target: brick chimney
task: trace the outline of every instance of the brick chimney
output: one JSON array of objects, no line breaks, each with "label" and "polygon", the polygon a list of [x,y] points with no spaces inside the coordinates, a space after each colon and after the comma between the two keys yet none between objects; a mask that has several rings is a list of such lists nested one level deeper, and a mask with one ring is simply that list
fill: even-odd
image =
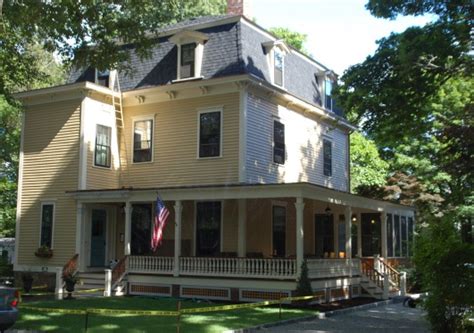
[{"label": "brick chimney", "polygon": [[227,0],[227,14],[236,15],[242,15],[252,20],[251,3],[250,5],[251,0]]}]

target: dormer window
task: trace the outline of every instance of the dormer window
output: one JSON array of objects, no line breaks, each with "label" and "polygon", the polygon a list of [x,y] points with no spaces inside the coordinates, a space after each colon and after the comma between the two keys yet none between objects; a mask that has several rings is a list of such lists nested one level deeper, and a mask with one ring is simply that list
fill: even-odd
[{"label": "dormer window", "polygon": [[108,70],[101,71],[97,70],[96,73],[96,83],[99,85],[109,88],[110,80],[110,71]]},{"label": "dormer window", "polygon": [[276,85],[283,86],[283,72],[284,58],[283,54],[279,48],[278,48],[274,50],[274,82]]},{"label": "dormer window", "polygon": [[286,54],[290,52],[290,50],[282,40],[272,41],[266,42],[262,44],[264,48],[267,55],[267,60],[269,68],[270,77],[270,81],[274,84],[283,87],[284,85],[284,61]]},{"label": "dormer window", "polygon": [[170,38],[169,40],[176,45],[178,49],[177,70],[177,80],[191,79],[196,78],[201,78],[201,72],[203,57],[204,44],[208,38],[205,34],[197,31],[181,31]]},{"label": "dormer window", "polygon": [[325,99],[325,105],[326,109],[331,110],[333,109],[333,100],[331,96],[332,94],[332,83],[329,79],[325,79],[324,83],[324,87],[325,95],[324,93]]},{"label": "dormer window", "polygon": [[194,76],[195,68],[195,54],[196,44],[194,43],[189,43],[191,44],[186,44],[181,46],[180,73],[180,78],[189,78]]}]

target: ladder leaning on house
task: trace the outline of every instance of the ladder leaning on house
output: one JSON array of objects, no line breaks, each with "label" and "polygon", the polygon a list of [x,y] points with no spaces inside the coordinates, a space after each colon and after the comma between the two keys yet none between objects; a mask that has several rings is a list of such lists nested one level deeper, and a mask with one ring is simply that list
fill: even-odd
[{"label": "ladder leaning on house", "polygon": [[[114,94],[112,94],[112,103],[114,108],[118,135],[120,135],[119,131],[120,132],[123,129],[124,125],[123,109],[122,100],[122,94],[120,86],[118,71],[117,72],[116,70],[115,75],[113,82],[112,91],[113,89]],[[117,94],[114,93],[119,93]]]}]

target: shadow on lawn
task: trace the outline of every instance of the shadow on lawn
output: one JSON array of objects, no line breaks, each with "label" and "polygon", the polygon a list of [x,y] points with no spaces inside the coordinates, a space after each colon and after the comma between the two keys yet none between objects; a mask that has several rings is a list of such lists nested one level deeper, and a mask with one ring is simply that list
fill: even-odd
[{"label": "shadow on lawn", "polygon": [[[212,333],[234,328],[249,327],[264,323],[279,321],[279,308],[265,308],[243,309],[220,312],[198,313],[181,316],[180,333]],[[177,317],[138,316],[124,313],[122,314],[106,315],[88,314],[88,332],[150,332],[154,331],[175,332]],[[37,302],[27,304],[34,306],[42,307],[75,309],[98,308],[139,310],[174,310],[176,306],[176,300],[170,299],[158,299],[126,297],[128,298],[111,298],[83,299],[71,301]],[[20,308],[20,318],[15,325],[14,329],[29,329],[50,332],[85,332],[86,315],[72,315],[68,314],[39,312]],[[283,319],[314,314],[315,310],[303,310],[288,308],[283,310]],[[211,304],[193,302],[189,300],[182,302],[184,308],[206,307]]]}]

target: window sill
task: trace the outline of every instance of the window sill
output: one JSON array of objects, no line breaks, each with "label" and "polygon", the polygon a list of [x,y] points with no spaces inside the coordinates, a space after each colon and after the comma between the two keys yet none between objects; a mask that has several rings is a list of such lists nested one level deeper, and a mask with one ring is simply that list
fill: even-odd
[{"label": "window sill", "polygon": [[203,157],[199,157],[199,156],[195,159],[200,160],[207,160],[220,159],[224,157],[221,155],[218,156]]},{"label": "window sill", "polygon": [[135,162],[131,161],[133,162],[130,164],[135,165],[141,165],[145,164],[143,165],[149,164],[153,164],[154,162],[153,160],[151,161]]},{"label": "window sill", "polygon": [[93,163],[92,168],[95,168],[101,170],[112,170],[112,166],[108,166],[110,167],[95,165]]},{"label": "window sill", "polygon": [[203,76],[199,76],[197,77],[191,77],[187,78],[179,79],[172,80],[172,83],[177,83],[190,81],[201,80],[205,78]]}]

